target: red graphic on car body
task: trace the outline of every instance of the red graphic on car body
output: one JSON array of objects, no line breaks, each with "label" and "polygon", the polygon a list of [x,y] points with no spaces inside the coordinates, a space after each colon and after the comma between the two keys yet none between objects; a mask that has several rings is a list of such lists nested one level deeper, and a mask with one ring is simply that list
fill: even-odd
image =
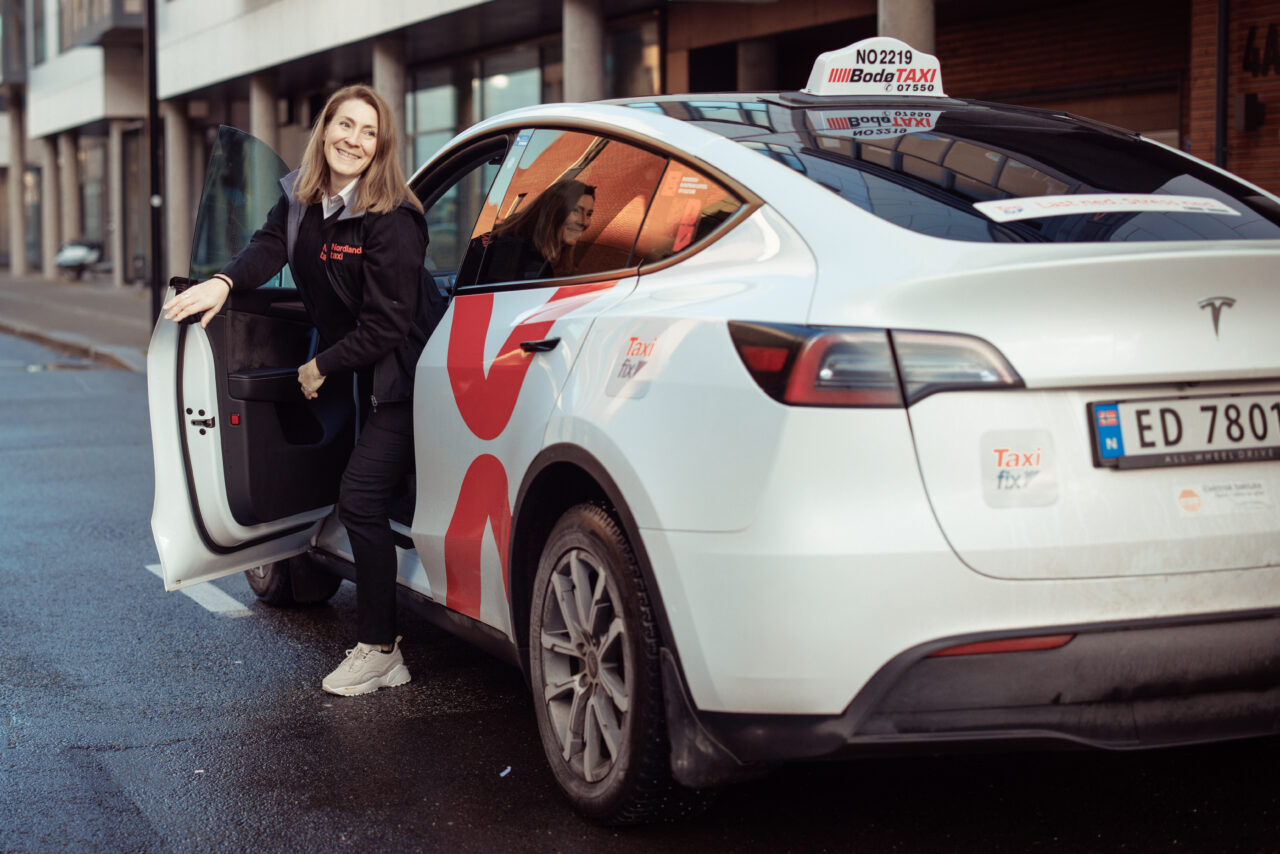
[{"label": "red graphic on car body", "polygon": [[[446,365],[454,398],[464,422],[477,438],[488,441],[497,438],[508,425],[535,353],[523,351],[520,342],[544,339],[559,318],[588,303],[617,283],[613,281],[559,287],[544,305],[530,314],[510,332],[486,374],[484,360],[484,342],[493,318],[494,294],[459,295],[454,302]],[[508,495],[509,480],[501,460],[490,454],[481,454],[472,461],[464,478],[445,537],[446,607],[478,620],[481,606],[481,550],[486,524],[493,529],[506,590],[508,578],[508,550],[512,516]]]}]

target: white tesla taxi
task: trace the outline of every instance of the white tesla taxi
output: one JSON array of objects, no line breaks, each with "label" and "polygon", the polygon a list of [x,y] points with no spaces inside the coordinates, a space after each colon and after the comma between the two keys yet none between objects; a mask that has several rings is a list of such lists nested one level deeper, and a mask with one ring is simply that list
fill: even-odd
[{"label": "white tesla taxi", "polygon": [[[554,775],[577,808],[600,821],[631,822],[684,810],[703,789],[788,759],[983,740],[1134,748],[1276,734],[1280,708],[1280,199],[1212,166],[1136,134],[1064,114],[948,98],[936,59],[881,37],[821,56],[803,92],[683,96],[525,108],[478,124],[456,138],[412,178],[432,226],[427,265],[453,303],[416,367],[417,464],[395,516],[404,600],[520,667],[530,679],[538,728]],[[148,360],[156,481],[153,529],[168,589],[247,569],[255,590],[271,603],[325,599],[352,570],[345,533],[330,509],[358,420],[350,393],[303,400],[294,375],[316,341],[288,277],[237,292],[210,328],[159,322]],[[275,202],[282,165],[256,140],[225,128],[206,185],[190,273],[199,279],[222,267]],[[500,235],[512,214],[568,178],[592,188],[595,216],[560,265],[525,263]]]}]

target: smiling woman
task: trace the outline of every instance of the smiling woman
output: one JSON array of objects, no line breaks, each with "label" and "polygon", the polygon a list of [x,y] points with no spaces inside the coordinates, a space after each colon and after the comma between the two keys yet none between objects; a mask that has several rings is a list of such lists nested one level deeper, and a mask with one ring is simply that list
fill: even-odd
[{"label": "smiling woman", "polygon": [[[399,649],[395,618],[396,551],[387,513],[393,492],[412,467],[412,368],[445,308],[444,299],[427,278],[423,265],[428,232],[418,199],[405,186],[394,119],[386,102],[368,85],[344,87],[330,98],[313,128],[300,168],[282,179],[282,196],[244,250],[210,279],[189,288],[165,304],[166,318],[177,320],[199,314],[205,327],[234,291],[258,287],[288,264],[320,339],[319,353],[298,368],[299,395],[309,401],[318,398],[328,377],[357,378],[361,399],[372,403],[341,481],[339,513],[347,531],[358,574],[358,641],[342,664],[321,683],[327,692],[350,696],[406,683],[410,678]],[[350,387],[338,382],[325,395],[350,396]]]}]

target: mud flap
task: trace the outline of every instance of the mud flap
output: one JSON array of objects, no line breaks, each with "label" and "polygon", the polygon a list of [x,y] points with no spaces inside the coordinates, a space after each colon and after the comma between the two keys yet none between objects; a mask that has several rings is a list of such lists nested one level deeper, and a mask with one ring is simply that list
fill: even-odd
[{"label": "mud flap", "polygon": [[660,651],[662,675],[668,734],[671,747],[671,767],[673,776],[681,785],[695,789],[708,788],[760,776],[767,772],[767,765],[744,765],[725,747],[716,740],[699,722],[672,653],[665,647]]}]

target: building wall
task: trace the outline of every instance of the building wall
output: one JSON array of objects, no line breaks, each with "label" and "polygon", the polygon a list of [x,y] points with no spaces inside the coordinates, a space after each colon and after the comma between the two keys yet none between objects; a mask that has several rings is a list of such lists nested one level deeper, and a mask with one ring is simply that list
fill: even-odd
[{"label": "building wall", "polygon": [[[1228,87],[1225,167],[1273,192],[1280,192],[1280,0],[1233,0],[1228,5]],[[1190,152],[1204,159],[1214,162],[1217,103],[1216,85],[1218,26],[1218,0],[1194,0],[1190,16],[1192,38],[1190,76]],[[1265,107],[1266,115],[1261,127],[1254,130],[1236,130],[1236,96],[1254,94]],[[1254,30],[1253,46],[1258,66],[1267,60],[1265,67],[1246,68],[1250,28]],[[1275,32],[1271,52],[1267,51],[1268,35]]]},{"label": "building wall", "polygon": [[713,45],[763,37],[794,30],[799,30],[876,15],[877,0],[787,0],[781,3],[669,3],[667,14],[666,91],[673,93],[690,91],[689,68],[689,51]]},{"label": "building wall", "polygon": [[1189,0],[1087,0],[1073,3],[1039,4],[996,15],[979,16],[939,27],[937,53],[942,65],[944,84],[949,95],[1065,110],[1143,132],[1175,146],[1184,146],[1189,127],[1186,91],[1190,44]]},{"label": "building wall", "polygon": [[239,0],[172,0],[157,4],[157,79],[159,98],[166,99],[345,44],[352,43],[415,23],[479,4],[485,0],[379,0],[355,4],[349,0]]},{"label": "building wall", "polygon": [[104,52],[101,47],[76,47],[64,53],[51,55],[45,62],[30,69],[28,80],[27,113],[27,134],[29,139],[37,139],[101,119],[106,116],[106,101]]}]

